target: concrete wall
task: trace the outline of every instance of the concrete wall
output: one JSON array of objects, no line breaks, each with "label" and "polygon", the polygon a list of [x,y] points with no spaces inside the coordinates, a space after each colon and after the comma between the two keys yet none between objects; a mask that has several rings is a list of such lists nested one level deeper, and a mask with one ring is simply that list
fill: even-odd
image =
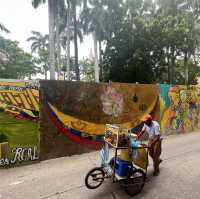
[{"label": "concrete wall", "polygon": [[11,80],[7,81],[0,81],[0,167],[24,164],[36,160],[41,159],[41,160],[65,156],[83,153],[92,150],[100,148],[104,134],[104,130],[107,123],[118,124],[131,129],[136,133],[141,130],[142,126],[141,118],[147,113],[152,115],[155,120],[160,121],[163,135],[186,133],[200,128],[200,90],[198,86],[176,86],[163,84],[159,85],[142,85],[138,84],[100,83],[102,84],[59,81],[40,81],[40,87],[36,82],[16,81]]}]

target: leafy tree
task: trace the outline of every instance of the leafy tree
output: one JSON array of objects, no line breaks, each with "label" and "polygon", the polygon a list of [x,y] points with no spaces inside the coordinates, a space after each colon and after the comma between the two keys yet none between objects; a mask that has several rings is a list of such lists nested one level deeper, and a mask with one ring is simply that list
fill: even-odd
[{"label": "leafy tree", "polygon": [[36,60],[37,64],[41,66],[42,68],[41,72],[45,74],[45,79],[47,79],[47,72],[50,68],[49,67],[49,50],[48,46],[49,42],[49,36],[47,35],[43,35],[39,32],[35,31],[32,31],[32,36],[27,39],[27,41],[32,42],[31,47],[32,53],[35,53],[39,56],[38,57]]},{"label": "leafy tree", "polygon": [[[192,85],[197,84],[197,81],[200,74],[200,68],[198,64],[199,63],[197,63],[190,59],[187,64],[188,66],[188,80],[187,84]],[[183,60],[181,60],[177,62],[175,74],[176,75],[175,84],[179,84],[181,85],[185,84],[185,64]]]},{"label": "leafy tree", "polygon": [[80,62],[80,69],[81,77],[81,81],[90,82],[94,82],[95,80],[94,69],[94,65],[95,65],[94,61],[93,61],[89,59],[85,59],[81,61]]},{"label": "leafy tree", "polygon": [[37,64],[43,69],[41,71],[44,75],[45,73],[45,79],[47,79],[47,73],[49,70],[49,59],[48,55],[49,55],[48,49],[42,49],[40,50],[39,50],[38,54],[39,56],[36,60]]},{"label": "leafy tree", "polygon": [[[182,0],[172,1],[165,1],[161,0],[157,1],[147,1],[127,0],[122,6],[122,11],[119,15],[119,9],[113,6],[113,11],[110,7],[107,13],[112,13],[116,16],[118,16],[118,20],[113,24],[113,19],[110,15],[106,20],[111,29],[110,33],[111,37],[106,39],[106,46],[103,58],[104,65],[105,81],[112,80],[112,81],[129,82],[139,82],[143,83],[164,82],[175,83],[180,82],[180,77],[185,79],[185,83],[192,82],[189,78],[193,75],[188,67],[192,67],[192,71],[197,71],[198,67],[194,60],[198,51],[199,45],[199,32],[197,24],[196,15],[189,9],[183,9],[183,3],[187,2]],[[184,63],[185,73],[177,75],[177,71],[180,66],[180,61]],[[117,29],[115,29],[115,24],[117,21]],[[187,79],[188,73],[190,77]]]},{"label": "leafy tree", "polygon": [[19,79],[24,79],[25,77],[29,77],[33,74],[35,74],[38,72],[38,68],[36,67],[34,58],[29,54],[25,52],[18,46],[18,42],[14,42],[10,40],[0,37],[0,49],[2,50],[8,55],[9,61],[5,63],[1,63],[0,68],[0,78]]},{"label": "leafy tree", "polygon": [[33,53],[36,52],[38,53],[41,49],[47,49],[48,47],[49,40],[49,36],[48,35],[44,35],[44,37],[40,32],[34,31],[32,31],[32,35],[34,35],[30,37],[26,40],[29,42],[32,42],[31,47],[31,49]]}]

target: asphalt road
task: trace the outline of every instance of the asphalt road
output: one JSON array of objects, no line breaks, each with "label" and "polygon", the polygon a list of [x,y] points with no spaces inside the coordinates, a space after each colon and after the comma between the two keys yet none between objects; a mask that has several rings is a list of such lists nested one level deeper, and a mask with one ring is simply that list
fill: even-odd
[{"label": "asphalt road", "polygon": [[[88,190],[84,185],[84,178],[86,173],[93,167],[99,165],[98,152],[89,153],[77,156],[54,159],[31,165],[3,170],[0,170],[0,199],[128,199],[132,197],[127,196],[122,187],[118,184],[114,184],[109,182],[105,183],[99,188],[95,190]],[[163,153],[162,155],[163,161],[161,165],[161,172],[159,176],[153,178],[152,171],[152,164],[149,166],[148,175],[149,181],[146,183],[142,193],[132,198],[139,199],[200,199],[200,132],[196,132],[187,134],[167,137],[163,142]]]}]

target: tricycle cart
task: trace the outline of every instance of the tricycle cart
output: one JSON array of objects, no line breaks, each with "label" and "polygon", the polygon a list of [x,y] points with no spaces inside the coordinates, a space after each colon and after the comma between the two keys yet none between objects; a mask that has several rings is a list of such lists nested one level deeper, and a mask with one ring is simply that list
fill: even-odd
[{"label": "tricycle cart", "polygon": [[[136,158],[135,161],[130,159],[125,161],[120,158],[118,151],[128,152],[130,149],[130,144],[124,140],[130,139],[129,135],[131,134],[129,130],[120,127],[115,125],[106,125],[106,130],[102,152],[108,160],[108,154],[106,154],[105,146],[107,146],[107,153],[110,147],[114,149],[114,157],[107,163],[104,162],[100,167],[96,167],[90,170],[87,174],[85,178],[85,184],[87,188],[91,189],[95,189],[99,187],[103,183],[105,179],[111,179],[113,183],[119,182],[124,188],[126,193],[131,196],[133,196],[141,192],[145,184],[148,162],[148,146],[140,144],[136,147],[132,147],[131,149],[137,151],[139,150],[146,154],[141,165],[141,159]],[[136,155],[139,156],[140,152]]]}]

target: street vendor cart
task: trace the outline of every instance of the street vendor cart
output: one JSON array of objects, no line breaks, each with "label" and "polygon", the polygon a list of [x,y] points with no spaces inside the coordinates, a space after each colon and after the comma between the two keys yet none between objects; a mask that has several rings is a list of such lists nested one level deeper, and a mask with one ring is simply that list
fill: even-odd
[{"label": "street vendor cart", "polygon": [[[148,164],[148,147],[140,142],[136,140],[136,135],[134,134],[128,129],[121,127],[118,125],[113,125],[107,124],[105,133],[103,146],[100,152],[101,162],[101,167],[96,167],[90,170],[87,174],[85,178],[85,184],[87,188],[91,189],[95,189],[99,187],[103,183],[105,179],[111,179],[111,182],[115,183],[118,182],[124,187],[125,191],[128,195],[133,196],[141,192],[145,184]],[[114,157],[109,158],[109,154],[110,148],[114,149]]]}]

